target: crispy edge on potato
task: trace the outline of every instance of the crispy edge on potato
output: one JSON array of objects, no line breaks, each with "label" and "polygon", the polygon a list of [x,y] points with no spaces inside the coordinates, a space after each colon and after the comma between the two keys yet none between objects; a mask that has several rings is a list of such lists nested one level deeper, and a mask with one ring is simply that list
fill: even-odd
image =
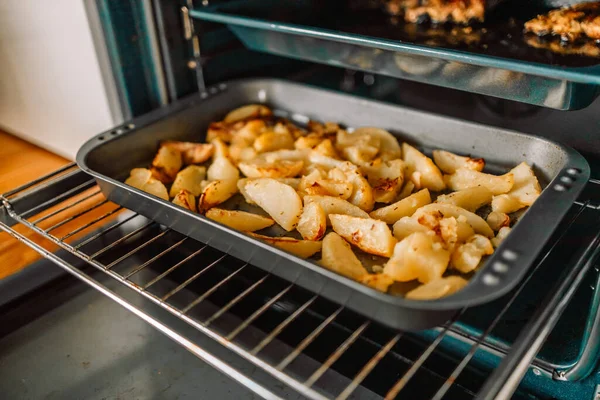
[{"label": "crispy edge on potato", "polygon": [[507,193],[511,190],[514,184],[514,175],[510,172],[503,175],[494,175],[468,169],[462,168],[456,170],[454,174],[444,176],[444,180],[446,184],[451,190],[458,191],[479,186],[483,186],[492,192],[493,195],[497,195]]},{"label": "crispy edge on potato", "polygon": [[373,211],[369,215],[373,218],[383,221],[388,224],[394,224],[403,217],[407,217],[412,215],[420,208],[431,203],[431,197],[428,189],[424,189],[397,202]]},{"label": "crispy edge on potato", "polygon": [[210,219],[237,230],[251,232],[257,231],[271,226],[276,222],[271,218],[270,218],[248,212],[236,210],[227,210],[214,207],[206,212],[205,216]]},{"label": "crispy edge on potato", "polygon": [[202,166],[190,165],[178,172],[170,190],[170,196],[175,197],[181,190],[185,189],[195,196],[199,196],[202,192],[201,182],[206,178],[206,167]]},{"label": "crispy edge on potato", "polygon": [[304,259],[308,258],[322,250],[322,242],[318,241],[301,240],[288,237],[272,237],[256,234],[257,233],[248,232],[248,234],[267,243],[275,246],[296,256]]},{"label": "crispy edge on potato", "polygon": [[332,271],[354,280],[358,281],[368,273],[362,264],[352,250],[350,245],[339,235],[335,232],[331,232],[325,236],[322,242],[322,258],[319,263],[326,268]]},{"label": "crispy edge on potato", "polygon": [[232,179],[228,180],[219,180],[210,182],[204,189],[199,199],[198,210],[200,213],[204,213],[211,208],[226,201],[238,191],[237,180]]},{"label": "crispy edge on potato", "polygon": [[494,233],[485,220],[476,214],[473,213],[460,207],[449,204],[437,203],[432,203],[422,207],[415,212],[414,217],[418,218],[424,214],[429,213],[440,213],[444,217],[455,217],[457,220],[462,217],[465,218],[466,222],[473,228],[476,233],[479,233],[489,238],[493,237]]},{"label": "crispy edge on potato", "polygon": [[365,252],[381,256],[388,257],[392,256],[394,245],[396,244],[396,240],[385,222],[368,218],[359,218],[346,215],[334,214],[329,215],[333,230],[349,242]]},{"label": "crispy edge on potato", "polygon": [[310,202],[304,206],[303,211],[297,226],[297,230],[305,240],[310,240],[314,241],[319,240],[325,235],[327,224],[327,216],[321,205],[317,202]]},{"label": "crispy edge on potato", "polygon": [[476,171],[483,171],[485,164],[485,160],[482,158],[473,158],[462,156],[443,150],[433,150],[433,159],[435,163],[440,169],[442,171],[447,174],[453,174],[457,169],[464,168]]},{"label": "crispy edge on potato", "polygon": [[173,203],[185,208],[193,212],[197,212],[196,200],[194,195],[187,190],[186,189],[182,189],[174,196]]},{"label": "crispy edge on potato", "polygon": [[299,221],[303,208],[302,200],[293,188],[285,184],[269,178],[259,178],[247,182],[244,187],[245,195],[272,217],[281,227],[288,231],[295,229]]},{"label": "crispy edge on potato", "polygon": [[153,160],[151,169],[153,177],[166,184],[173,182],[182,165],[182,160],[181,153],[175,149],[168,146],[162,145]]}]

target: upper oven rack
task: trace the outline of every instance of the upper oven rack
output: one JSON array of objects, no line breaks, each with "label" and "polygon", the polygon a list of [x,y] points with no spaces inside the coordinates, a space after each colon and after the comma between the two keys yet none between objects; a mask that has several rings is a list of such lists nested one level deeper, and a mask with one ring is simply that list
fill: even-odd
[{"label": "upper oven rack", "polygon": [[[133,293],[147,299],[309,399],[344,398],[369,396],[393,398],[410,390],[414,398],[505,398],[515,391],[522,376],[527,373],[537,379],[547,379],[553,372],[555,379],[581,378],[594,366],[597,336],[582,344],[581,358],[570,370],[560,372],[534,357],[600,253],[600,231],[585,238],[558,284],[545,293],[546,299],[522,330],[511,348],[497,348],[489,335],[497,324],[502,323],[534,274],[543,274],[575,226],[591,220],[598,226],[600,182],[591,179],[581,201],[574,203],[572,216],[525,280],[507,297],[505,306],[480,335],[473,335],[456,322],[463,310],[448,325],[417,335],[389,330],[248,264],[243,263],[204,244],[162,227],[142,216],[107,201],[89,176],[72,164],[54,173],[0,196],[0,229],[27,244],[42,255],[119,303],[204,360],[265,398],[280,398],[273,389],[254,381],[241,371],[201,349],[172,325],[146,312],[134,301],[127,301],[102,285],[71,259],[73,255],[120,282]],[[21,225],[64,251],[52,252],[15,226]],[[491,372],[477,363],[477,354],[482,351],[496,360]],[[326,338],[338,340],[320,349],[324,354],[309,350]],[[485,371],[485,378],[472,385],[472,368]],[[448,342],[460,343],[459,352],[448,353]],[[290,342],[289,334],[297,330],[303,332],[300,340]],[[359,363],[349,370],[343,366],[350,360]],[[590,320],[594,326],[598,323],[598,315],[592,313]],[[390,376],[386,371],[398,371]]]}]

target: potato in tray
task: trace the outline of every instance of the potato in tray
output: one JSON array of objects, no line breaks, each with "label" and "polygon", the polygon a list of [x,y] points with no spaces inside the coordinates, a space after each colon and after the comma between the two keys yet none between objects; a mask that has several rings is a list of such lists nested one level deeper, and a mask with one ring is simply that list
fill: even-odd
[{"label": "potato in tray", "polygon": [[157,154],[149,168],[133,168],[126,183],[228,227],[241,231],[256,239],[301,258],[307,258],[325,268],[376,290],[418,301],[430,300],[448,296],[462,289],[509,233],[515,214],[524,212],[540,195],[541,187],[530,165],[524,162],[501,175],[487,173],[484,158],[437,149],[429,156],[413,145],[401,142],[389,132],[377,127],[362,127],[352,130],[343,128],[336,123],[311,121],[304,127],[276,117],[268,106],[251,104],[231,111],[223,120],[211,124],[206,135],[208,144],[171,141],[160,143]]}]

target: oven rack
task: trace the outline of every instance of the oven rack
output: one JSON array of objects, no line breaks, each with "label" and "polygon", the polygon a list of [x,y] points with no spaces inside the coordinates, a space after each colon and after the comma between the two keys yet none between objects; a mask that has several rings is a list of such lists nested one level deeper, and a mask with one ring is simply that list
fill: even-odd
[{"label": "oven rack", "polygon": [[[592,369],[598,354],[598,335],[591,334],[583,341],[578,361],[568,369],[560,371],[535,356],[600,253],[600,230],[592,228],[591,234],[580,238],[580,246],[554,287],[550,284],[544,300],[510,347],[498,346],[490,333],[501,323],[535,274],[542,274],[564,246],[569,231],[584,222],[595,228],[600,220],[600,181],[591,180],[556,238],[525,280],[508,296],[501,312],[476,335],[458,321],[469,310],[463,310],[445,326],[419,333],[397,332],[372,322],[305,290],[197,241],[179,234],[106,200],[91,178],[71,164],[53,173],[0,196],[0,229],[27,244],[42,255],[120,304],[202,359],[264,398],[281,398],[271,386],[255,381],[244,372],[208,353],[170,324],[156,317],[102,285],[84,268],[73,261],[73,255],[125,285],[133,293],[149,300],[305,397],[310,399],[391,398],[409,393],[410,398],[458,398],[501,399],[510,397],[526,373],[563,380],[583,378]],[[20,225],[63,250],[58,252],[41,245],[16,225]],[[592,302],[588,324],[593,334],[598,328],[597,303]],[[479,352],[494,360],[492,367],[477,362]]]}]

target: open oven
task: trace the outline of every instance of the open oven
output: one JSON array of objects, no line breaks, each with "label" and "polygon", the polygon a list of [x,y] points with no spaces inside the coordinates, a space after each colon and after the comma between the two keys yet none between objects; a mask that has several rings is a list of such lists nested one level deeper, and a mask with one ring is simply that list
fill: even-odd
[{"label": "open oven", "polygon": [[[128,120],[88,141],[73,164],[1,195],[0,229],[32,247],[44,257],[97,290],[204,361],[263,398],[344,399],[348,398],[457,399],[600,399],[598,359],[600,355],[600,270],[596,264],[600,249],[600,137],[600,48],[596,41],[572,43],[523,33],[523,23],[541,13],[579,1],[497,1],[486,13],[486,20],[471,26],[432,23],[430,18],[420,18],[417,25],[406,22],[389,1],[242,0],[178,1],[157,0],[122,3],[98,2],[113,69],[119,77],[119,98]],[[523,218],[522,231],[475,281],[483,300],[471,305],[458,301],[423,318],[424,307],[394,315],[394,306],[335,281],[289,258],[208,223],[125,187],[123,172],[150,160],[157,143],[176,131],[180,140],[201,140],[208,123],[232,108],[248,103],[264,103],[300,124],[318,116],[356,125],[366,123],[418,137],[434,138],[452,150],[471,148],[489,159],[516,164],[519,159],[531,160],[547,179],[539,205]],[[31,271],[0,282],[5,308],[32,292],[14,294],[14,287],[31,285]]]}]

